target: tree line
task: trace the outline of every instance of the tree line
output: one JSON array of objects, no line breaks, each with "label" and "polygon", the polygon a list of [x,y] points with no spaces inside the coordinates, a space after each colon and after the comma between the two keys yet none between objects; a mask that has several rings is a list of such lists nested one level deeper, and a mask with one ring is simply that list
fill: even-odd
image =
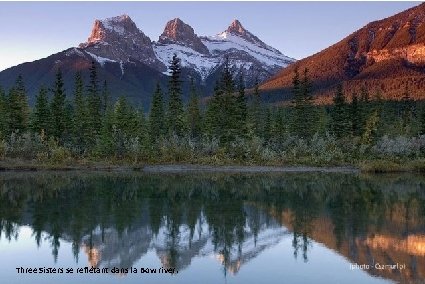
[{"label": "tree line", "polygon": [[[65,91],[62,71],[58,69],[51,87],[41,86],[37,95],[34,107],[30,108],[23,78],[19,75],[12,89],[7,92],[0,88],[0,141],[0,156],[7,156],[12,151],[18,137],[25,136],[25,139],[61,149],[64,155],[75,157],[93,157],[121,159],[132,156],[138,161],[170,156],[175,160],[183,160],[194,151],[199,156],[220,153],[231,158],[245,159],[260,148],[275,154],[291,144],[310,143],[319,136],[341,143],[352,141],[358,146],[372,147],[383,136],[417,137],[425,133],[425,112],[421,102],[412,100],[407,87],[401,101],[384,101],[378,93],[372,95],[364,88],[360,94],[352,94],[350,101],[340,85],[337,89],[331,106],[315,105],[308,70],[295,71],[293,79],[293,98],[290,103],[278,106],[263,103],[258,81],[247,95],[243,74],[236,76],[228,60],[226,60],[212,96],[202,100],[193,80],[183,83],[180,59],[175,54],[169,64],[170,75],[167,90],[163,90],[158,83],[152,97],[150,109],[147,114],[127,101],[125,97],[120,97],[113,103],[106,81],[101,82],[94,61],[89,70],[89,80],[85,83],[80,72],[76,72],[72,97]],[[183,84],[190,84],[188,104],[183,103]]]}]

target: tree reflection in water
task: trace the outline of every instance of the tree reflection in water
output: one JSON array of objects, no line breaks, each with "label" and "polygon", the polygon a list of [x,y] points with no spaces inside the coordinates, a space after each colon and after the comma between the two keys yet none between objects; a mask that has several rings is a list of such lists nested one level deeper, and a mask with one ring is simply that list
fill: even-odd
[{"label": "tree reflection in water", "polygon": [[408,279],[425,280],[425,178],[414,176],[363,176],[348,174],[322,174],[248,175],[244,174],[158,175],[135,173],[3,173],[0,177],[0,237],[9,241],[19,238],[19,226],[30,224],[33,231],[33,236],[38,246],[44,241],[49,241],[54,260],[57,261],[61,241],[70,242],[76,263],[82,248],[87,255],[91,265],[109,267],[116,266],[129,267],[153,248],[165,267],[175,267],[180,270],[189,266],[193,257],[214,254],[222,264],[225,272],[237,273],[241,266],[288,235],[292,236],[293,255],[308,262],[309,250],[318,242],[348,258],[352,263],[367,264],[382,260],[407,263],[407,269],[399,275],[372,269],[369,273],[400,281]]}]

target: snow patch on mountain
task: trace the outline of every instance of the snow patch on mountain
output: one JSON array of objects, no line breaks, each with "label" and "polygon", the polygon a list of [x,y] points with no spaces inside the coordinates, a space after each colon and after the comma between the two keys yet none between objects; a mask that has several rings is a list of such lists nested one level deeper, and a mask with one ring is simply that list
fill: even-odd
[{"label": "snow patch on mountain", "polygon": [[120,23],[129,19],[129,16],[127,15],[120,15],[122,16],[118,16],[114,17],[105,19],[100,21],[104,27],[106,29],[117,33],[121,35],[124,35],[125,33],[125,29]]},{"label": "snow patch on mountain", "polygon": [[215,54],[219,54],[225,51],[233,50],[237,51],[237,50],[246,52],[260,62],[266,65],[270,66],[274,66],[285,67],[295,60],[282,54],[277,50],[273,48],[266,49],[248,41],[240,37],[227,32],[224,32],[218,35],[210,37],[205,37],[201,39],[204,45],[209,49],[210,53]]},{"label": "snow patch on mountain", "polygon": [[112,60],[108,58],[101,57],[87,51],[84,51],[88,54],[95,60],[103,67],[107,62],[113,63],[117,63],[117,61],[113,60]]},{"label": "snow patch on mountain", "polygon": [[[201,76],[203,80],[208,77],[212,70],[220,63],[220,59],[216,57],[211,57],[200,53],[188,47],[183,46],[178,44],[154,44],[154,50],[155,54],[159,60],[167,66],[175,53],[181,59],[181,63],[182,67],[187,67],[192,68],[198,72]],[[163,73],[168,75],[168,71]]]},{"label": "snow patch on mountain", "polygon": [[122,75],[123,77],[124,73],[124,65],[123,61],[120,61],[120,67]]}]

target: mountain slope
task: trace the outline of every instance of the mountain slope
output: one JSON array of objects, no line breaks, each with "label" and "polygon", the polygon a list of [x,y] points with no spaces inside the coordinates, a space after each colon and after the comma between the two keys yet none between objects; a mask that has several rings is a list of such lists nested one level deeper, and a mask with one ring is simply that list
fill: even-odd
[{"label": "mountain slope", "polygon": [[313,83],[313,87],[317,95],[331,95],[337,83],[344,82],[344,88],[347,93],[359,92],[362,87],[366,87],[371,93],[380,92],[384,97],[399,99],[404,92],[406,83],[410,92],[417,98],[423,97],[421,90],[425,83],[425,3],[390,17],[370,23],[364,27],[348,36],[339,42],[322,51],[304,59],[298,61],[288,68],[282,70],[262,85],[261,89],[273,94],[272,99],[276,101],[289,94],[295,69],[303,70],[308,67]]},{"label": "mountain slope", "polygon": [[29,96],[30,104],[35,103],[35,97],[41,85],[49,87],[53,85],[55,74],[59,68],[63,72],[66,94],[70,100],[73,95],[75,72],[81,72],[86,83],[89,81],[89,75],[88,70],[93,60],[95,60],[100,81],[107,80],[109,91],[114,95],[114,99],[122,95],[127,97],[131,102],[145,106],[149,106],[151,97],[157,81],[166,89],[168,77],[139,61],[129,62],[119,62],[97,56],[84,49],[76,48],[69,49],[36,61],[19,65],[0,72],[0,85],[8,89],[13,85],[18,75],[22,74]]}]

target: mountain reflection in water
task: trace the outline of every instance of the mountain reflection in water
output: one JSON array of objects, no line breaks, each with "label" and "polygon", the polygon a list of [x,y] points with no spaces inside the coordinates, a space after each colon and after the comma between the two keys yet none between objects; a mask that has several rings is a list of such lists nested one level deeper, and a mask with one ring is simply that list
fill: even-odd
[{"label": "mountain reflection in water", "polygon": [[[240,269],[267,249],[276,246],[285,238],[291,238],[294,257],[308,263],[310,251],[314,249],[314,244],[319,243],[343,256],[352,264],[368,264],[372,267],[365,271],[371,275],[399,282],[422,283],[425,279],[425,178],[416,176],[367,176],[348,174],[274,174],[267,175],[245,174],[209,174],[187,175],[181,174],[99,173],[1,173],[0,178],[0,241],[19,240],[19,228],[28,225],[38,246],[45,242],[50,243],[53,260],[57,261],[61,242],[71,243],[75,263],[79,261],[80,251],[84,252],[90,265],[97,267],[131,267],[142,257],[153,250],[164,268],[175,268],[181,271],[188,268],[194,258],[213,256],[222,266],[225,273],[237,274]],[[374,263],[390,264],[403,263],[407,268],[402,270],[375,269]]]}]

